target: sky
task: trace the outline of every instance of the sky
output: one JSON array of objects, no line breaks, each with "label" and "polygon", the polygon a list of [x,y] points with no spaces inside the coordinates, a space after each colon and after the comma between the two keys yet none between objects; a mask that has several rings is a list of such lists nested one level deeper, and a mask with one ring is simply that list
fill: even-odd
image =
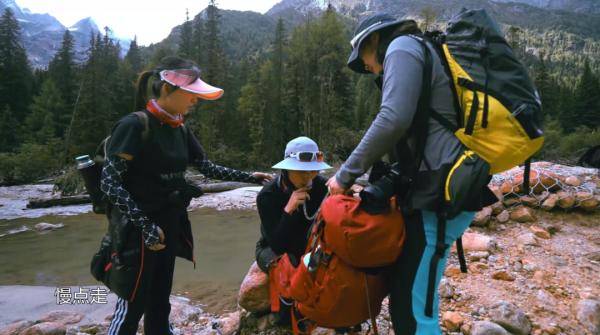
[{"label": "sky", "polygon": [[[21,8],[28,8],[34,13],[47,13],[57,18],[61,23],[67,27],[86,17],[92,17],[102,31],[103,26],[109,26],[118,37],[131,39],[137,35],[138,44],[145,45],[158,42],[167,37],[173,27],[184,22],[187,8],[191,19],[208,5],[208,0],[89,0],[15,0]],[[264,13],[280,0],[217,0],[218,7],[224,9],[249,10]]]}]

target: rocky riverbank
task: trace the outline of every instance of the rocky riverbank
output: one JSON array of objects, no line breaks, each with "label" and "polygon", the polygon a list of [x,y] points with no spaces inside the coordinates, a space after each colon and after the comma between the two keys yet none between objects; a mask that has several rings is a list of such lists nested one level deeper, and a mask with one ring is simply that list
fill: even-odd
[{"label": "rocky riverbank", "polygon": [[[523,334],[544,335],[600,335],[600,222],[600,212],[596,201],[599,195],[600,181],[598,170],[561,167],[545,163],[534,165],[532,176],[532,193],[524,197],[517,194],[522,184],[522,174],[515,170],[495,177],[492,184],[502,201],[478,213],[473,225],[463,238],[469,269],[467,275],[460,272],[456,255],[453,249],[440,289],[440,319],[445,334],[484,335],[519,335]],[[276,317],[266,312],[268,308],[266,276],[253,266],[242,284],[239,309],[231,313],[216,315],[204,312],[199,306],[182,297],[173,297],[172,320],[179,334],[290,334],[286,329],[275,326]],[[24,320],[13,319],[0,324],[0,335],[59,334],[105,334],[112,310],[106,310],[103,317],[86,321],[78,315],[89,316],[87,311],[66,311],[77,315],[60,313],[63,306],[50,305],[51,309],[36,312],[26,294],[17,302],[23,309]],[[260,188],[246,188],[223,193],[207,195],[195,200],[190,208],[210,207],[222,210],[245,208],[253,208],[256,195]],[[392,334],[386,300],[377,321],[380,334]],[[315,334],[332,334],[331,330],[319,329]],[[0,287],[0,299],[4,299],[5,295]],[[0,306],[6,306],[2,300]]]}]

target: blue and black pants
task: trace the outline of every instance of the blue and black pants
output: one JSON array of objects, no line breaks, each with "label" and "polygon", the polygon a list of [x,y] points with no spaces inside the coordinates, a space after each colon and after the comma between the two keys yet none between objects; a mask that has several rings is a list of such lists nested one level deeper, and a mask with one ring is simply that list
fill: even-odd
[{"label": "blue and black pants", "polygon": [[[441,335],[438,316],[439,308],[438,287],[444,271],[450,247],[455,240],[460,237],[469,226],[475,214],[474,212],[463,212],[454,218],[445,221],[445,229],[440,229],[439,217],[435,212],[427,211],[416,211],[405,216],[406,236],[403,253],[392,267],[390,275],[390,311],[395,335]],[[438,243],[438,239],[443,239],[443,243]]]}]

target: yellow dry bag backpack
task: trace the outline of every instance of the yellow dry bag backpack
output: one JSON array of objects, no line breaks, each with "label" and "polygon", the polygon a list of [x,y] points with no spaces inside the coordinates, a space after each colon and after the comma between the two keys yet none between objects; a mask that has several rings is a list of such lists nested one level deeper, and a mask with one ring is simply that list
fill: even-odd
[{"label": "yellow dry bag backpack", "polygon": [[455,96],[456,108],[458,112],[458,128],[435,111],[431,111],[431,116],[455,134],[462,143],[490,165],[490,174],[502,172],[525,162],[543,146],[542,111],[539,95],[530,78],[525,67],[518,61],[499,27],[484,10],[464,10],[449,22],[445,33],[426,33],[435,46],[451,81],[451,86]]}]

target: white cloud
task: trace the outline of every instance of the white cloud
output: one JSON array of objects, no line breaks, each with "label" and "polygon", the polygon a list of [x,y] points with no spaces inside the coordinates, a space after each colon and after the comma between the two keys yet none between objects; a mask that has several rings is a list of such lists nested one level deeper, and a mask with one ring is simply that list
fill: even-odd
[{"label": "white cloud", "polygon": [[[157,0],[106,0],[102,1],[92,0],[17,0],[18,5],[23,8],[28,8],[35,13],[50,13],[66,26],[70,26],[81,19],[91,16],[101,29],[105,26],[109,26],[117,36],[131,38],[137,34],[139,44],[145,45],[158,42],[167,37],[173,27],[184,22],[187,8],[192,18],[208,5],[208,0],[175,0],[171,1]],[[217,5],[222,9],[250,10],[264,13],[280,0],[218,0]]]}]

